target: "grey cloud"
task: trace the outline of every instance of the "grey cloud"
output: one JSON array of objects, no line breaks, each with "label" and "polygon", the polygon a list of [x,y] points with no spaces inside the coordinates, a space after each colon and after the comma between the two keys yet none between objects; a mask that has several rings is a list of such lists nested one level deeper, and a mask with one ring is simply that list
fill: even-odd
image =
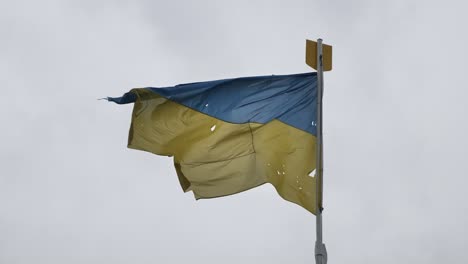
[{"label": "grey cloud", "polygon": [[304,62],[304,38],[322,37],[334,47],[334,70],[325,76],[325,238],[331,263],[467,263],[466,251],[468,218],[465,192],[467,164],[466,90],[464,85],[467,37],[463,30],[466,5],[459,1],[328,1],[243,1],[18,1],[0,3],[0,84],[2,91],[0,110],[2,145],[0,152],[0,263],[201,263],[313,263],[314,218],[302,209],[280,199],[270,185],[230,197],[195,202],[192,196],[181,191],[170,159],[125,149],[131,108],[97,101],[99,97],[119,95],[132,87],[157,86],[238,76],[309,71]]}]

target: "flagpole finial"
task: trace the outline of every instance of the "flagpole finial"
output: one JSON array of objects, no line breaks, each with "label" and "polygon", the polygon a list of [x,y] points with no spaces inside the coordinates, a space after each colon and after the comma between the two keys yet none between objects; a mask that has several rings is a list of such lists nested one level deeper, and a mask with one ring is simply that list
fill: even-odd
[{"label": "flagpole finial", "polygon": [[[306,40],[306,64],[313,68],[313,69],[318,70],[317,57],[317,48],[319,41],[321,44],[322,40],[321,38],[320,38],[316,40],[318,41]],[[322,54],[323,71],[331,71],[332,69],[332,45],[322,44],[322,50],[323,56]]]}]

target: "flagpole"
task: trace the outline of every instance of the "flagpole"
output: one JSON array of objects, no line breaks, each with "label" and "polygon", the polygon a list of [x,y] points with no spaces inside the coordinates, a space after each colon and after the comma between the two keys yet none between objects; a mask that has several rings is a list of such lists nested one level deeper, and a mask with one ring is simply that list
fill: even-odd
[{"label": "flagpole", "polygon": [[327,253],[325,245],[323,242],[322,229],[322,217],[323,177],[323,154],[322,131],[322,112],[323,82],[323,62],[322,39],[317,39],[317,123],[317,130],[316,163],[316,199],[317,203],[316,224],[316,235],[315,254],[316,264],[327,264]]}]

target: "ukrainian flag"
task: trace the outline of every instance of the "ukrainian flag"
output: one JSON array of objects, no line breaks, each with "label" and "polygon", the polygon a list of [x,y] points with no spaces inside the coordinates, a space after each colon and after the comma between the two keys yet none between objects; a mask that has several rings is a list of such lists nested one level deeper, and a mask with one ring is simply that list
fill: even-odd
[{"label": "ukrainian flag", "polygon": [[316,215],[317,210],[316,193],[316,178],[311,174],[315,169],[317,77],[316,72],[291,75],[248,77],[177,85],[173,87],[157,88],[150,87],[134,89],[119,98],[108,98],[108,100],[120,104],[134,103],[132,118],[128,141],[129,148],[147,151],[158,155],[173,156],[175,168],[181,185],[185,192],[192,191],[197,199],[213,198],[239,193],[266,183],[271,183],[281,197],[303,207]]}]

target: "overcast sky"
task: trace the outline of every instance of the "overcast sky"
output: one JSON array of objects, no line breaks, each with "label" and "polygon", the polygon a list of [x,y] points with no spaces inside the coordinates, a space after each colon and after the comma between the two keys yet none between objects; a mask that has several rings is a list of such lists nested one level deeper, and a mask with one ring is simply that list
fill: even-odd
[{"label": "overcast sky", "polygon": [[118,96],[134,87],[160,86],[233,77],[306,72],[311,70],[304,63],[305,39],[321,37],[334,48],[334,70],[325,74],[324,129],[325,157],[324,238],[329,254],[329,263],[361,264],[366,263],[392,264],[397,263],[468,263],[468,215],[467,194],[468,144],[466,66],[468,58],[467,5],[464,1],[332,1],[301,0],[169,1],[134,0],[130,1],[12,1],[0,0],[0,136],[0,264],[52,264],[247,263],[255,264],[314,263],[315,218],[304,209],[281,199],[270,184],[237,195],[216,199],[195,201],[192,194],[182,192],[170,159],[126,148],[132,105],[120,106],[95,99],[107,96]]}]

